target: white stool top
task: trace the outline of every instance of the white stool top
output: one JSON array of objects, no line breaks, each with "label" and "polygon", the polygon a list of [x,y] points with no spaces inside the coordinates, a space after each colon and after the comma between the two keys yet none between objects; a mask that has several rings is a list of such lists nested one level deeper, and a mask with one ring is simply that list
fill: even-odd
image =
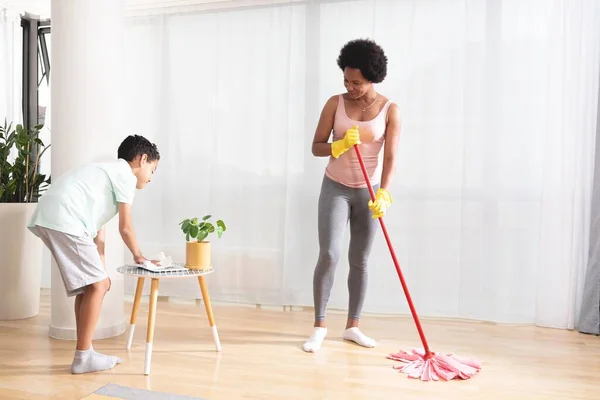
[{"label": "white stool top", "polygon": [[[172,270],[156,271],[156,272],[147,270],[134,264],[132,265],[127,264],[117,268],[117,272],[126,275],[154,278],[166,278],[187,277],[207,275],[215,271],[211,268],[203,270],[195,270],[187,268],[183,270]],[[178,267],[184,267],[185,264],[181,263],[173,263]]]}]

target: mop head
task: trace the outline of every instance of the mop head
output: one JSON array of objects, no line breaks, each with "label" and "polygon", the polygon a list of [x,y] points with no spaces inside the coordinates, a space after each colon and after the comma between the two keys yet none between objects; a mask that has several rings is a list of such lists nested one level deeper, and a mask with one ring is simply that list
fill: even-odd
[{"label": "mop head", "polygon": [[397,353],[391,354],[386,358],[402,362],[405,364],[392,367],[405,373],[410,378],[426,381],[434,380],[435,381],[447,381],[455,379],[460,379],[465,380],[475,375],[481,368],[480,363],[476,360],[460,357],[453,354],[442,354],[431,352],[426,357],[426,352],[422,349],[412,349],[411,354],[401,350]]}]

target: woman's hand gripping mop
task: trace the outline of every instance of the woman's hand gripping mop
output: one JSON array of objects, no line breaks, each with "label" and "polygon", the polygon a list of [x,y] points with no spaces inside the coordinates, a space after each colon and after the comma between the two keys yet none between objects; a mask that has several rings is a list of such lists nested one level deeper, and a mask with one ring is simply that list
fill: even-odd
[{"label": "woman's hand gripping mop", "polygon": [[[398,275],[412,315],[423,345],[423,349],[414,349],[409,353],[401,350],[397,353],[389,355],[387,358],[405,363],[393,367],[407,374],[409,378],[421,379],[423,381],[438,380],[448,381],[454,379],[468,379],[477,373],[481,368],[480,363],[476,360],[460,357],[453,354],[443,354],[432,352],[429,348],[407,286],[401,270],[385,226],[382,216],[379,216],[379,221],[391,254]],[[368,187],[373,204],[376,200],[376,196],[370,182],[358,145],[355,145],[354,148],[362,170],[364,178]]]}]

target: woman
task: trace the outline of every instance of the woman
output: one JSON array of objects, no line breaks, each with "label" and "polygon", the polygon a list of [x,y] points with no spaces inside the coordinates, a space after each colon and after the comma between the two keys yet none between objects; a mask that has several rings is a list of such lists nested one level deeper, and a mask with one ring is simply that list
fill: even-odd
[{"label": "woman", "polygon": [[[393,201],[388,190],[393,180],[400,127],[399,109],[396,105],[376,91],[374,85],[383,81],[387,73],[387,59],[382,48],[372,40],[352,40],[344,45],[338,57],[337,64],[343,72],[346,93],[331,97],[323,108],[313,140],[312,153],[318,157],[330,157],[323,179],[318,207],[318,230],[320,250],[313,278],[313,289],[315,312],[315,320],[313,333],[303,346],[305,351],[312,352],[319,350],[327,332],[325,320],[326,309],[333,283],[335,270],[340,254],[345,229],[349,220],[350,228],[349,262],[350,266],[348,279],[349,301],[348,320],[342,337],[365,347],[375,347],[375,341],[361,332],[358,327],[367,284],[367,263],[378,224],[377,218],[381,218]],[[353,149],[353,145],[359,145],[371,183],[376,193],[376,199],[372,203],[359,162]],[[333,130],[333,142],[328,142]]]}]

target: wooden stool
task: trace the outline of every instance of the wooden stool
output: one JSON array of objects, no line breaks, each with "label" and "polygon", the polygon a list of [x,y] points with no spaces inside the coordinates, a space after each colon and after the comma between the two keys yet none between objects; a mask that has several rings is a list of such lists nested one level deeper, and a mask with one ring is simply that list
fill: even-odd
[{"label": "wooden stool", "polygon": [[[199,270],[194,270],[188,269],[176,271],[160,271],[154,272],[146,270],[135,265],[123,265],[116,270],[123,275],[137,276],[137,284],[127,337],[126,348],[128,351],[132,344],[136,321],[145,280],[145,278],[151,278],[151,289],[149,303],[149,312],[147,330],[144,374],[149,376],[150,370],[156,313],[159,284],[160,278],[183,278],[196,277],[199,283],[201,292],[217,352],[221,352],[221,346],[215,321],[208,291],[204,276],[212,273],[215,269]],[[177,266],[183,266],[181,263]]]}]

